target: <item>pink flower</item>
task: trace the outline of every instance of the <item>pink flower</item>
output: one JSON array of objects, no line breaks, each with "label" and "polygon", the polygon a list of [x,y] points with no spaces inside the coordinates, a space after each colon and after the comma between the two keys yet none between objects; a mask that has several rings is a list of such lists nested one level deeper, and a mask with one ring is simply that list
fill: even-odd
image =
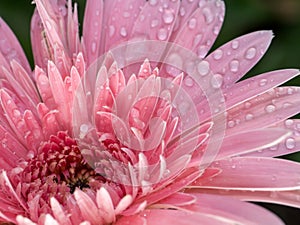
[{"label": "pink flower", "polygon": [[276,87],[300,74],[298,69],[280,70],[266,73],[238,82],[257,62],[267,50],[272,38],[271,31],[254,32],[231,41],[208,54],[221,27],[224,15],[224,2],[216,0],[148,0],[106,1],[88,0],[84,18],[82,39],[79,38],[77,8],[69,1],[35,0],[37,8],[32,19],[32,46],[36,65],[33,73],[17,40],[4,21],[0,20],[0,38],[7,48],[0,48],[1,80],[0,103],[1,166],[0,183],[0,217],[3,222],[23,225],[44,224],[80,225],[95,224],[228,224],[283,224],[281,220],[266,210],[245,201],[262,201],[300,207],[300,164],[273,157],[299,151],[300,120],[288,118],[299,113],[300,88],[296,87]]}]

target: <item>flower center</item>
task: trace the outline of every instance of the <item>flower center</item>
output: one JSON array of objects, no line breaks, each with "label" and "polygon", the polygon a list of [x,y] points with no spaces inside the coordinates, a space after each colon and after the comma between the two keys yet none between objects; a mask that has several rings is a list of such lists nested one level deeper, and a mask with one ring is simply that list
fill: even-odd
[{"label": "flower center", "polygon": [[101,184],[105,182],[105,179],[94,171],[85,161],[75,141],[66,134],[66,132],[60,132],[55,136],[51,136],[49,141],[44,143],[40,148],[37,157],[30,160],[24,169],[21,175],[22,182],[28,184],[26,190],[23,194],[30,199],[36,194],[41,195],[42,199],[48,202],[50,197],[55,197],[59,202],[63,203],[68,194],[74,192],[76,188],[84,189],[87,188],[98,188]]}]

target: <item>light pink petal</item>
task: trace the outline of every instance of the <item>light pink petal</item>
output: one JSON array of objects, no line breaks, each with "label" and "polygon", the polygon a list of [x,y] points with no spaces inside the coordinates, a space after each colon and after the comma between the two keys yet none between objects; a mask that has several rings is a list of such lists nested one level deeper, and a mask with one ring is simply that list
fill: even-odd
[{"label": "light pink petal", "polygon": [[49,82],[53,97],[57,106],[57,108],[59,112],[60,122],[65,128],[70,129],[70,117],[71,119],[70,112],[70,104],[67,100],[65,92],[66,92],[64,83],[62,79],[61,75],[56,66],[53,62],[49,61],[48,66],[48,70]]},{"label": "light pink petal", "polygon": [[126,225],[130,224],[139,225],[148,225],[147,221],[146,223],[146,218],[143,217],[138,215],[133,215],[135,216],[131,216],[125,217],[127,216],[122,217],[116,221],[115,225]]},{"label": "light pink petal", "polygon": [[20,63],[29,75],[31,75],[31,69],[23,50],[17,39],[13,33],[7,25],[3,20],[4,19],[0,18],[0,38],[1,42],[0,49],[1,54],[6,58],[8,62],[15,60]]},{"label": "light pink petal", "polygon": [[201,177],[190,185],[195,188],[208,188],[228,190],[243,190],[254,191],[258,190],[263,191],[279,191],[300,190],[300,179],[299,174],[300,168],[300,164],[288,160],[269,158],[247,157],[238,157],[236,158],[232,158],[225,160],[220,160],[213,163],[210,167],[220,169],[220,173],[208,180],[201,180]]},{"label": "light pink petal", "polygon": [[271,89],[276,87],[299,75],[300,71],[296,69],[283,69],[285,70],[280,70],[268,72],[260,75],[255,76],[239,82],[224,91],[224,95],[226,102],[227,109],[231,108],[235,105],[247,101],[247,100],[264,93]]},{"label": "light pink petal", "polygon": [[176,35],[174,42],[186,48],[191,50],[197,54],[200,58],[204,58],[212,46],[221,28],[223,22],[225,9],[223,1],[209,1],[207,2],[203,1],[199,1],[199,7],[189,17],[181,27],[181,28]]},{"label": "light pink petal", "polygon": [[184,193],[178,192],[162,200],[157,203],[159,205],[167,205],[167,207],[170,206],[180,206],[191,205],[191,204],[196,202],[196,198],[192,195]]},{"label": "light pink petal", "polygon": [[300,190],[282,191],[271,191],[265,190],[267,191],[260,190],[256,191],[250,190],[235,190],[225,189],[227,190],[221,189],[192,189],[191,192],[196,192],[201,193],[218,195],[225,196],[229,196],[246,201],[262,202],[266,202],[284,205],[300,208]]},{"label": "light pink petal", "polygon": [[76,191],[75,189],[74,195],[77,204],[80,209],[81,214],[84,220],[90,221],[92,224],[103,223],[103,218],[99,216],[98,208],[97,207],[94,202],[87,194],[82,191],[78,189]]},{"label": "light pink petal", "polygon": [[203,194],[194,194],[197,200],[195,204],[185,207],[187,209],[195,212],[199,212],[205,214],[218,217],[222,217],[225,219],[231,220],[234,224],[270,224],[283,225],[283,222],[275,215],[265,209],[261,207],[232,198],[227,197],[223,196]]},{"label": "light pink petal", "polygon": [[143,211],[140,215],[136,215],[127,217],[125,216],[121,218],[117,221],[116,225],[123,225],[128,224],[128,221],[133,221],[133,224],[135,224],[134,221],[137,220],[138,224],[157,225],[165,224],[188,225],[197,225],[201,224],[210,225],[233,225],[232,221],[226,219],[219,216],[212,216],[207,214],[189,211],[174,210],[162,209],[152,209]]},{"label": "light pink petal", "polygon": [[75,2],[74,9],[74,13],[72,13],[72,1],[70,0],[68,0],[68,5],[67,9],[68,9],[66,25],[67,25],[67,31],[66,33],[68,46],[70,54],[71,55],[76,54],[78,53],[80,48],[79,33],[79,26],[77,9],[77,5]]},{"label": "light pink petal", "polygon": [[46,214],[44,218],[42,220],[43,225],[61,225],[58,223],[59,222],[55,220],[52,216],[53,215],[47,214]]},{"label": "light pink petal", "polygon": [[67,214],[65,213],[63,208],[55,198],[51,198],[50,201],[51,207],[53,214],[54,218],[61,224],[68,225],[72,225],[72,224]]},{"label": "light pink petal", "polygon": [[292,132],[292,134],[283,140],[278,144],[275,145],[268,148],[261,149],[261,150],[249,153],[243,154],[241,155],[244,156],[248,156],[269,157],[275,157],[292,153],[297,152],[300,150],[300,120],[296,119],[288,119],[288,120],[281,122],[280,123],[275,125],[274,127],[283,128],[288,130]]},{"label": "light pink petal", "polygon": [[286,119],[300,112],[300,87],[279,87],[271,90],[250,100],[240,104],[228,110],[227,118],[228,120],[227,125],[227,129],[226,134],[228,135],[258,128],[262,128],[270,126]]},{"label": "light pink petal", "polygon": [[267,129],[251,130],[238,133],[229,136],[225,136],[221,147],[215,160],[231,157],[250,152],[253,152],[261,150],[265,148],[271,147],[281,142],[286,138],[290,136],[290,132],[286,129],[272,128],[265,128]]},{"label": "light pink petal", "polygon": [[105,188],[101,187],[100,190],[97,191],[96,198],[97,205],[103,218],[106,223],[110,223],[113,221],[115,221],[115,215],[113,203],[111,198],[108,192]]},{"label": "light pink petal", "polygon": [[89,65],[95,61],[100,55],[101,54],[100,50],[101,46],[101,35],[103,35],[102,29],[103,23],[102,25],[103,17],[103,6],[104,2],[103,1],[95,0],[88,0],[86,4],[85,10],[85,14],[83,24],[83,34],[82,36],[83,40],[86,59],[87,65]]},{"label": "light pink petal", "polygon": [[16,218],[16,220],[18,224],[19,225],[37,225],[37,224],[33,222],[29,219],[25,217],[21,216],[23,215],[18,215]]},{"label": "light pink petal", "polygon": [[245,35],[233,40],[222,46],[210,54],[206,59],[209,63],[214,74],[220,74],[223,78],[223,83],[222,88],[224,89],[228,88],[247,73],[260,59],[264,54],[269,46],[273,36],[272,32],[268,31],[258,31]]},{"label": "light pink petal", "polygon": [[105,35],[105,40],[104,53],[121,43],[128,40],[132,31],[133,26],[139,15],[142,7],[147,3],[143,1],[130,0],[122,1],[113,0],[105,3],[105,7],[104,16],[106,20]]},{"label": "light pink petal", "polygon": [[157,1],[149,1],[145,4],[140,13],[134,25],[131,37],[149,40],[155,40],[166,41],[170,38],[178,13],[180,2],[179,0],[172,1],[166,0],[159,0]]}]

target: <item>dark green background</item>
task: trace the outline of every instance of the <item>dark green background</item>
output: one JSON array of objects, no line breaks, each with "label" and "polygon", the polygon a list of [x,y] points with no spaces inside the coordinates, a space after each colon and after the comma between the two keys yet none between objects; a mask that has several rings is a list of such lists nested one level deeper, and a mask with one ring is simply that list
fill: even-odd
[{"label": "dark green background", "polygon": [[[264,72],[277,69],[288,68],[300,68],[300,46],[299,42],[300,32],[300,0],[225,0],[226,6],[226,15],[224,24],[221,33],[214,46],[215,48],[228,41],[238,36],[257,30],[273,30],[275,37],[269,50],[261,61],[250,72],[247,77]],[[29,0],[0,0],[0,16],[8,23],[19,39],[32,65],[32,56],[30,46],[30,20],[34,7]],[[300,225],[300,210],[268,204],[264,204],[264,206],[274,211],[285,220],[288,225]],[[85,0],[78,0],[80,17],[82,19]],[[286,84],[290,85],[300,85],[300,78],[296,78]],[[300,153],[286,157],[300,162]]]}]

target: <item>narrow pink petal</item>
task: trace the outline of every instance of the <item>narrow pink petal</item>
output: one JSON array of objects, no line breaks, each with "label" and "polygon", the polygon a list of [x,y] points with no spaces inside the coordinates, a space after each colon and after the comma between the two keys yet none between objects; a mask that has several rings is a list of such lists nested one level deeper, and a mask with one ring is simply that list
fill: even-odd
[{"label": "narrow pink petal", "polygon": [[0,40],[2,40],[1,44],[0,49],[1,54],[6,58],[8,62],[15,60],[20,63],[29,75],[31,75],[31,69],[23,50],[17,39],[13,33],[7,25],[3,20],[4,19],[0,18]]},{"label": "narrow pink petal", "polygon": [[94,202],[87,194],[82,191],[78,189],[76,190],[75,190],[74,194],[77,204],[80,209],[81,214],[84,220],[90,221],[93,224],[99,224],[103,223],[103,218],[99,216],[98,208],[97,207]]},{"label": "narrow pink petal", "polygon": [[37,224],[33,222],[29,219],[25,217],[21,216],[23,215],[18,215],[16,218],[16,220],[18,224],[19,225],[37,225]]},{"label": "narrow pink petal", "polygon": [[276,157],[297,152],[300,150],[300,135],[299,137],[300,129],[300,120],[298,119],[289,119],[275,125],[274,127],[288,129],[291,133],[291,135],[286,138],[280,142],[281,143],[275,145],[268,148],[261,149],[261,150],[244,154],[241,155],[244,156],[248,156],[269,157]]},{"label": "narrow pink petal", "polygon": [[299,174],[300,168],[300,164],[287,160],[270,158],[248,157],[239,157],[235,158],[231,158],[226,160],[220,160],[213,163],[210,167],[220,169],[220,173],[210,179],[201,181],[201,177],[190,185],[195,188],[209,188],[229,190],[245,190],[254,191],[258,190],[263,191],[279,191],[300,190],[300,179]]},{"label": "narrow pink petal", "polygon": [[197,54],[200,58],[204,58],[212,46],[221,28],[223,22],[225,10],[224,3],[221,1],[210,1],[206,2],[199,2],[199,6],[183,25],[176,35],[174,42],[186,48],[191,50]]},{"label": "narrow pink petal", "polygon": [[266,202],[284,205],[294,207],[300,208],[300,190],[282,191],[271,191],[265,190],[267,191],[261,190],[254,191],[252,190],[235,190],[225,189],[227,190],[221,189],[192,189],[191,192],[195,192],[209,194],[219,195],[224,196],[229,196],[246,201],[262,202]]},{"label": "narrow pink petal", "polygon": [[31,22],[31,43],[33,54],[35,65],[36,65],[43,69],[46,69],[47,65],[47,61],[51,59],[52,55],[51,57],[52,52],[45,34],[44,28],[40,17],[37,10],[35,10],[32,17]]},{"label": "narrow pink petal", "polygon": [[263,74],[252,77],[237,83],[232,86],[224,91],[224,96],[226,99],[227,110],[237,104],[247,101],[247,100],[264,93],[271,89],[276,87],[299,75],[300,71],[296,69],[283,69],[285,70],[280,70],[268,72]]},{"label": "narrow pink petal", "polygon": [[[125,216],[121,218],[116,224],[117,225],[129,224],[125,222],[137,220],[141,224],[146,224],[157,225],[165,224],[188,225],[197,225],[201,224],[210,225],[233,225],[232,221],[223,218],[219,216],[212,216],[207,214],[189,211],[174,210],[162,209],[152,209],[143,211],[140,215],[136,215],[127,217]],[[146,220],[148,222],[143,223],[142,220]]]},{"label": "narrow pink petal", "polygon": [[206,60],[212,65],[214,65],[210,67],[214,74],[220,74],[223,78],[223,83],[222,88],[224,89],[228,88],[247,73],[261,58],[264,54],[269,46],[273,37],[272,32],[268,31],[258,31],[240,37],[229,42],[216,50],[208,56],[207,56]]},{"label": "narrow pink petal", "polygon": [[132,204],[133,200],[132,196],[130,195],[125,195],[119,202],[115,209],[115,214],[117,215],[121,213],[125,210]]},{"label": "narrow pink petal", "polygon": [[223,217],[224,219],[231,220],[235,224],[270,224],[283,225],[283,222],[275,215],[265,209],[261,207],[232,198],[227,197],[223,196],[203,194],[194,194],[197,200],[195,204],[185,207],[187,209],[195,212],[199,212],[205,214],[219,217]]},{"label": "narrow pink petal", "polygon": [[225,136],[221,147],[217,155],[216,160],[222,159],[235,156],[242,154],[258,151],[275,145],[286,139],[286,138],[290,136],[290,132],[286,129],[272,128],[265,128],[267,129],[262,129],[246,131],[229,136]]},{"label": "narrow pink petal", "polygon": [[89,65],[95,61],[100,55],[101,54],[100,50],[101,46],[101,35],[103,34],[102,30],[103,12],[103,1],[95,0],[88,0],[86,4],[85,10],[85,14],[83,24],[83,35],[82,35],[84,46],[87,65]]},{"label": "narrow pink petal", "polygon": [[61,75],[56,66],[53,62],[49,61],[48,64],[48,70],[49,82],[53,97],[57,106],[57,108],[59,111],[60,122],[63,126],[64,127],[68,129],[70,128],[70,117],[71,119],[70,112],[70,102],[67,101],[65,92],[66,92],[64,83],[62,79]]},{"label": "narrow pink petal", "polygon": [[159,205],[179,206],[191,205],[192,204],[196,202],[196,198],[192,195],[184,193],[178,192],[162,200],[157,203]]},{"label": "narrow pink petal", "polygon": [[133,26],[139,15],[142,7],[146,4],[145,1],[141,1],[131,0],[121,1],[113,0],[105,3],[106,9],[105,7],[104,16],[107,20],[106,22],[107,26],[105,28],[105,40],[104,53],[121,43],[128,40],[132,31]]},{"label": "narrow pink petal", "polygon": [[42,221],[43,225],[61,225],[58,223],[59,222],[55,220],[52,216],[53,215],[48,214],[47,213],[43,219],[42,218],[43,222]]},{"label": "narrow pink petal", "polygon": [[55,198],[51,198],[50,201],[51,207],[53,214],[54,218],[61,224],[68,225],[72,225],[72,224],[68,216],[64,211],[62,207],[59,203]]},{"label": "narrow pink petal", "polygon": [[96,198],[97,205],[103,218],[106,223],[110,223],[113,221],[115,221],[115,215],[113,203],[111,197],[106,189],[102,187],[101,189],[97,191]]},{"label": "narrow pink petal", "polygon": [[72,13],[72,1],[70,0],[68,0],[68,4],[67,21],[66,23],[67,27],[67,31],[66,33],[67,37],[67,41],[70,54],[71,55],[77,54],[78,53],[80,49],[79,32],[79,26],[77,9],[77,5],[75,2],[74,9],[74,13]]},{"label": "narrow pink petal", "polygon": [[226,134],[229,135],[259,128],[267,127],[280,122],[300,112],[300,87],[279,87],[271,90],[250,100],[240,104],[228,110],[227,118],[228,120],[227,125],[227,129]]}]

